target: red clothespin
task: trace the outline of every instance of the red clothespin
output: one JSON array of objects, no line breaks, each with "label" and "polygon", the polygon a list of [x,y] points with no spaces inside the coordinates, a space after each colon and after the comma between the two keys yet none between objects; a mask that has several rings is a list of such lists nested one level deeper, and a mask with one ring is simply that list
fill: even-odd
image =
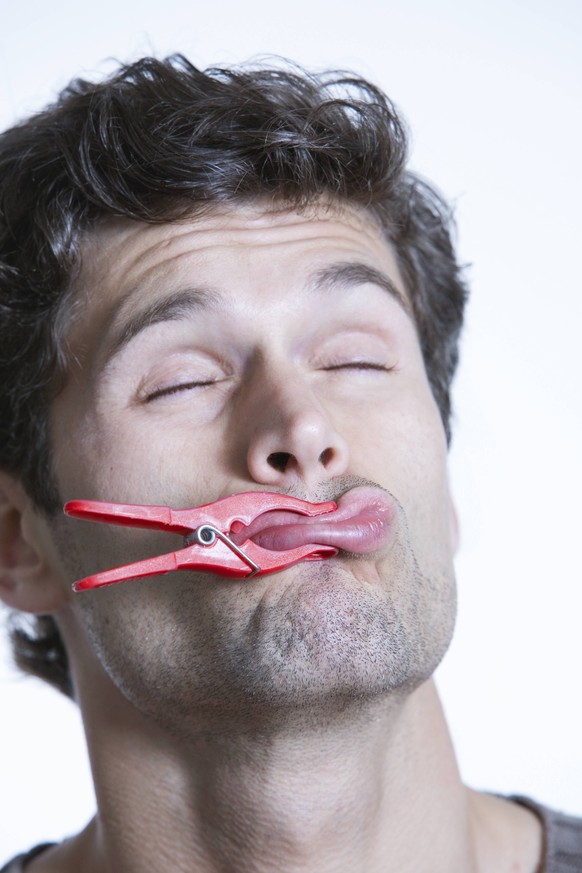
[{"label": "red clothespin", "polygon": [[73,590],[78,592],[119,582],[186,569],[211,572],[226,577],[243,578],[276,572],[304,560],[320,560],[334,556],[338,550],[332,546],[311,544],[284,551],[272,551],[261,547],[248,539],[238,546],[231,539],[232,532],[247,526],[262,514],[276,510],[290,511],[305,516],[314,517],[334,511],[338,506],[333,502],[315,504],[293,497],[271,492],[243,492],[191,509],[175,510],[165,506],[136,505],[77,500],[68,502],[63,509],[71,517],[94,521],[168,531],[184,535],[188,544],[180,550],[89,576],[74,583]]}]

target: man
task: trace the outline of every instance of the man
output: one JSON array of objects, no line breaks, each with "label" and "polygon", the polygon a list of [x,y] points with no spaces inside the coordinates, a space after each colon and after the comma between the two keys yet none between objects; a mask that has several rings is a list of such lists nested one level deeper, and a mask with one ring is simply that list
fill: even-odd
[{"label": "man", "polygon": [[[431,676],[450,642],[456,610],[452,566],[457,530],[445,471],[452,382],[465,293],[449,238],[446,209],[432,190],[404,171],[406,144],[402,124],[385,96],[364,81],[278,70],[199,70],[179,57],[161,62],[146,58],[99,85],[74,82],[55,106],[4,134],[0,148],[2,329],[1,591],[12,610],[37,616],[32,632],[16,625],[12,637],[18,663],[76,698],[83,712],[99,810],[84,832],[59,846],[37,848],[4,869],[38,871],[345,871],[429,873],[582,870],[582,825],[527,801],[478,794],[463,787]],[[277,573],[230,580],[212,572],[184,571],[73,594],[70,583],[103,570],[181,548],[183,540],[162,533],[80,522],[61,513],[65,501],[83,499],[189,508],[247,492],[285,494],[315,503],[335,500],[338,512],[300,524],[284,513],[232,536],[282,553],[308,541],[339,550],[331,558],[294,564]]]}]

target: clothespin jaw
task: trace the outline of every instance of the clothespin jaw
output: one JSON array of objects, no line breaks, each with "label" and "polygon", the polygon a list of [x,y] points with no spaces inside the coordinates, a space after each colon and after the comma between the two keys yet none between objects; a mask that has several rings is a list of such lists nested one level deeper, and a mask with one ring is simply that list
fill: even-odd
[{"label": "clothespin jaw", "polygon": [[72,589],[76,592],[89,590],[124,581],[168,573],[177,570],[185,569],[214,573],[223,577],[243,578],[277,572],[305,560],[320,560],[337,555],[337,548],[328,545],[307,544],[294,549],[279,551],[265,549],[248,539],[238,547],[231,538],[232,532],[248,526],[260,515],[278,510],[313,517],[332,512],[337,508],[335,502],[313,503],[273,492],[243,492],[193,509],[175,510],[165,506],[157,506],[109,503],[77,500],[67,503],[64,508],[65,513],[73,517],[87,520],[175,532],[185,535],[187,544],[183,549],[92,575],[75,582]]}]

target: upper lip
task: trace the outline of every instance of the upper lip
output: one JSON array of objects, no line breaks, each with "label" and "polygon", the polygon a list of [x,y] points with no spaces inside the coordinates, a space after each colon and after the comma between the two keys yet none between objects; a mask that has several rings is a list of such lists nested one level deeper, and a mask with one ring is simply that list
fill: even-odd
[{"label": "upper lip", "polygon": [[[323,514],[314,518],[284,509],[278,510],[270,510],[260,514],[247,527],[233,526],[231,533],[239,543],[251,538],[266,529],[287,524],[310,524],[332,522],[340,522],[356,516],[357,512],[376,504],[379,511],[386,512],[392,501],[388,492],[378,486],[368,485],[357,485],[345,489],[335,497],[328,497],[327,500],[333,500],[337,505],[337,509],[332,512]],[[350,495],[352,499],[344,502],[345,495]]]}]

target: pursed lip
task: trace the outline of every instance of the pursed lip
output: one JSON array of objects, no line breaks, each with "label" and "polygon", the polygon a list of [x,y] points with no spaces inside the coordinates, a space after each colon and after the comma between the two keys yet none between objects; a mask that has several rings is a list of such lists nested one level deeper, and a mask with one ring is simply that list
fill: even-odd
[{"label": "pursed lip", "polygon": [[249,540],[266,549],[281,551],[312,543],[333,546],[345,552],[363,554],[375,551],[385,546],[392,531],[396,508],[396,503],[389,493],[378,487],[365,485],[351,488],[337,499],[337,510],[312,518],[288,511],[270,511],[258,517],[249,525],[231,533],[231,538],[239,547]]}]

